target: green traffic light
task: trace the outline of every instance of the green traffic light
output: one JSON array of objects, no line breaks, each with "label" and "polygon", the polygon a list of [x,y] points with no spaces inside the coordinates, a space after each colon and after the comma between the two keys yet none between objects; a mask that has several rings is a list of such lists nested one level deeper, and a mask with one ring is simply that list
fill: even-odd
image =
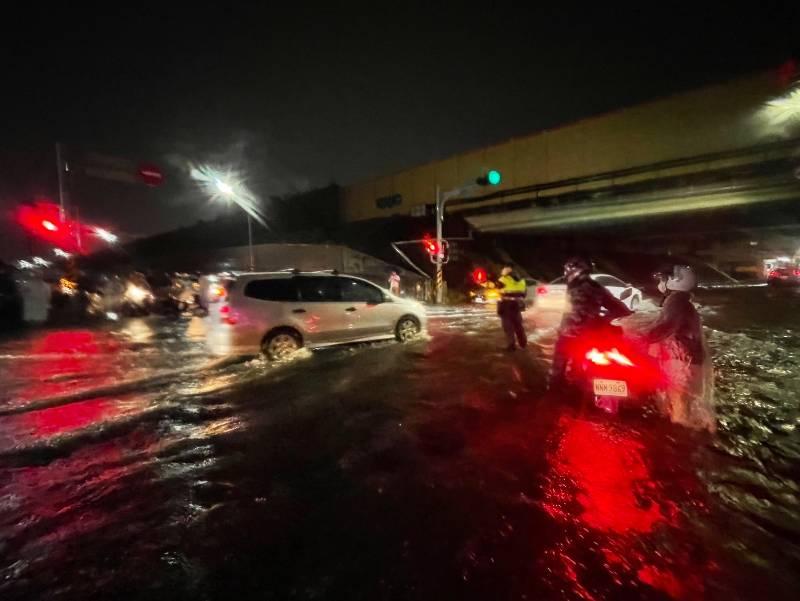
[{"label": "green traffic light", "polygon": [[486,178],[489,185],[495,186],[500,184],[502,180],[502,177],[500,172],[496,170],[490,170],[487,174]]}]

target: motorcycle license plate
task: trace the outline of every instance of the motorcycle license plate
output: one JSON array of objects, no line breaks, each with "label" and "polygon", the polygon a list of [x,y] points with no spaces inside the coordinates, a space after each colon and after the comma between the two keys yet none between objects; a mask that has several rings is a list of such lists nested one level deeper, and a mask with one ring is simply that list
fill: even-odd
[{"label": "motorcycle license plate", "polygon": [[621,380],[595,379],[593,381],[594,395],[601,396],[628,397],[628,389],[626,381]]}]

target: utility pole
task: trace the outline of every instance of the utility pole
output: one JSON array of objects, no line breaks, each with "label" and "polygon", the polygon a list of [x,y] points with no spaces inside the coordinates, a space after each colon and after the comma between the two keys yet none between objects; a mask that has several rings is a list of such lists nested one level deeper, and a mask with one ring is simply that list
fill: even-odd
[{"label": "utility pole", "polygon": [[436,257],[435,290],[435,302],[442,305],[443,299],[443,281],[442,245],[443,231],[444,205],[446,201],[442,201],[440,186],[436,184],[436,240],[438,252]]},{"label": "utility pole", "polygon": [[61,144],[57,141],[55,145],[57,166],[58,187],[60,214],[60,219],[62,223],[65,221],[66,215],[64,195],[64,166],[62,161],[61,148]]},{"label": "utility pole", "polygon": [[248,235],[249,259],[249,271],[253,272],[255,269],[254,253],[253,244],[252,223],[252,219],[249,213],[247,213]]}]

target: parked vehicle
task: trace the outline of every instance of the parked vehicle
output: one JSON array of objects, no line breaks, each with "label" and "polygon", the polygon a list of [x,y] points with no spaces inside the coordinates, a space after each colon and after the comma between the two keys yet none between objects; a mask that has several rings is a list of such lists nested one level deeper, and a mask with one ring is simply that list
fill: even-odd
[{"label": "parked vehicle", "polygon": [[230,284],[227,301],[220,309],[221,318],[231,329],[231,347],[237,353],[255,353],[260,350],[269,358],[274,360],[287,358],[302,347],[317,347],[393,338],[403,341],[411,340],[426,327],[426,315],[423,305],[416,301],[398,297],[366,280],[333,272],[291,272],[241,274]]},{"label": "parked vehicle", "polygon": [[11,272],[0,272],[0,327],[10,327],[20,325],[23,319],[23,298]]},{"label": "parked vehicle", "polygon": [[[491,282],[485,286],[477,287],[469,292],[469,296],[472,302],[478,304],[496,304],[500,299],[501,295],[500,290],[495,287]],[[526,306],[530,307],[535,303],[536,291],[540,284],[539,280],[531,278],[525,278],[526,286],[526,296],[525,300]]]},{"label": "parked vehicle", "polygon": [[[548,284],[538,285],[535,289],[535,300],[534,305],[538,310],[564,312],[567,304],[567,289],[565,279],[561,277]],[[605,274],[591,274],[591,278],[603,286],[614,296],[623,302],[627,307],[633,311],[637,310],[643,298],[642,291],[611,275]]]},{"label": "parked vehicle", "polygon": [[772,286],[800,286],[800,269],[793,266],[785,266],[783,267],[778,267],[771,270],[768,275],[767,283]]}]

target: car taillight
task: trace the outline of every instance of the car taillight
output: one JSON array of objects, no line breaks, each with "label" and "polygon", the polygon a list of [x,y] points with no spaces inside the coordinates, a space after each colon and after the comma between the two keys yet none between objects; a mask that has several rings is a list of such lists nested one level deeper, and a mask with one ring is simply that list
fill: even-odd
[{"label": "car taillight", "polygon": [[536,294],[539,295],[544,295],[548,293],[548,290],[546,286],[538,286],[536,290]]},{"label": "car taillight", "polygon": [[222,307],[221,305],[219,312],[224,315],[229,313],[230,311],[230,307],[227,305],[223,305]]},{"label": "car taillight", "polygon": [[800,269],[795,269],[794,271],[794,275],[796,276],[800,276]]}]

